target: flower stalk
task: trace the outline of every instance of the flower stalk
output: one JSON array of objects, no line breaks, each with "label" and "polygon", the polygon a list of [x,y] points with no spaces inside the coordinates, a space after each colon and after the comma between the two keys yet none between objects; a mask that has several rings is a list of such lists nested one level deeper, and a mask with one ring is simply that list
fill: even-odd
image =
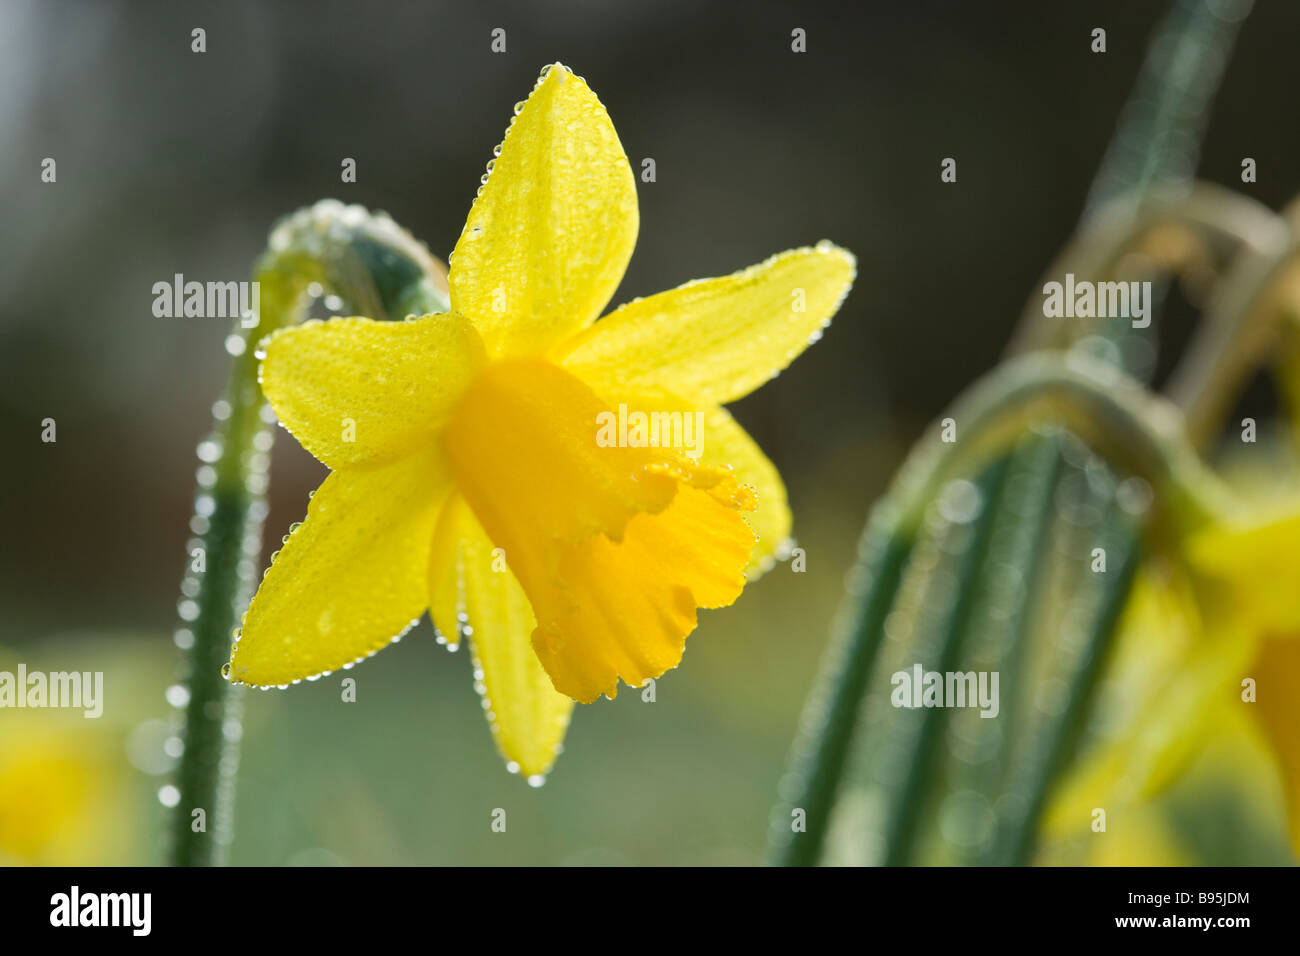
[{"label": "flower stalk", "polygon": [[260,560],[274,417],[259,388],[257,340],[280,328],[303,321],[316,297],[334,294],[346,305],[382,318],[447,311],[445,272],[420,244],[385,216],[326,200],[285,219],[271,233],[268,248],[253,269],[260,291],[260,315],[242,318],[226,345],[235,359],[225,391],[213,408],[214,431],[200,446],[199,484],[191,526],[189,585],[181,602],[182,623],[176,642],[185,651],[182,750],[174,782],[174,804],[170,826],[172,864],[186,866],[221,865],[233,837],[234,787],[241,731],[241,690],[227,683],[222,673],[236,629],[255,588]]}]

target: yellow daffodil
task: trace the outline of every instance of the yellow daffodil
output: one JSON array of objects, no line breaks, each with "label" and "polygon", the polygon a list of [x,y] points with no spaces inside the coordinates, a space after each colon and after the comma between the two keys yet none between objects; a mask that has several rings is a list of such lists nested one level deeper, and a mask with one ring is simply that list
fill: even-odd
[{"label": "yellow daffodil", "polygon": [[1103,746],[1070,777],[1047,820],[1048,829],[1073,827],[1110,798],[1129,803],[1150,797],[1174,781],[1218,727],[1238,724],[1243,713],[1258,729],[1274,754],[1285,792],[1294,850],[1300,856],[1300,587],[1300,516],[1293,512],[1274,519],[1217,522],[1191,535],[1183,544],[1179,561],[1141,575],[1122,624],[1107,706],[1122,712],[1108,715],[1114,742]]},{"label": "yellow daffodil", "polygon": [[[281,423],[331,471],[260,585],[228,664],[229,679],[255,685],[281,685],[330,672],[374,653],[410,627],[426,609],[450,643],[467,633],[495,739],[511,770],[544,775],[554,760],[574,702],[615,695],[619,679],[635,687],[677,665],[700,608],[727,606],[789,536],[790,516],[780,475],[721,405],[748,394],[788,365],[829,321],[853,282],[854,258],[830,243],[785,252],[749,269],[628,303],[596,322],[620,282],[636,241],[638,214],[634,176],[608,114],[582,79],[558,64],[547,69],[513,120],[448,263],[451,312],[394,323],[352,318],[310,323],[277,333],[263,343],[262,386]],[[675,441],[600,440],[600,424],[631,411],[700,417],[701,455]]]}]

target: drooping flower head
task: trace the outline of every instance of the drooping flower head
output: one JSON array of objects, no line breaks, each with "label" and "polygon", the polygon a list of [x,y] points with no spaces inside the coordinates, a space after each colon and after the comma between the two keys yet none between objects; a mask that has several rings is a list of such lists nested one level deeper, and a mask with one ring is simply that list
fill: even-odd
[{"label": "drooping flower head", "polygon": [[[853,283],[854,257],[827,242],[783,253],[743,271],[630,302],[596,322],[623,277],[639,229],[634,175],[606,112],[582,79],[558,64],[546,69],[513,120],[448,263],[451,312],[390,323],[357,318],[312,322],[279,332],[263,342],[262,387],[281,423],[331,471],[254,596],[227,670],[231,681],[279,686],[333,671],[372,654],[408,629],[427,610],[449,644],[468,636],[494,736],[511,769],[538,776],[550,770],[574,704],[616,694],[618,680],[636,687],[678,665],[699,609],[727,606],[786,543],[791,519],[777,470],[721,406],[754,390],[790,363],[829,321]],[[682,440],[696,421],[695,442]]]},{"label": "drooping flower head", "polygon": [[1215,519],[1177,541],[1176,553],[1156,562],[1140,576],[1117,637],[1117,658],[1111,668],[1113,714],[1100,746],[1066,778],[1047,822],[1048,829],[1063,832],[1089,818],[1091,808],[1125,802],[1135,805],[1158,794],[1179,779],[1210,738],[1222,730],[1251,726],[1272,757],[1284,792],[1293,851],[1300,856],[1300,637],[1300,509],[1292,505],[1283,508],[1239,509],[1240,513]]}]

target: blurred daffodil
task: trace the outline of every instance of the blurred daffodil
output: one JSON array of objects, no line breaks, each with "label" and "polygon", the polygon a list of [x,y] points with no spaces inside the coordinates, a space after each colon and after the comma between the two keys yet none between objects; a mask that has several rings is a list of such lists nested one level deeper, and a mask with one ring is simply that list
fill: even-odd
[{"label": "blurred daffodil", "polygon": [[1175,562],[1157,562],[1140,576],[1121,626],[1109,690],[1099,709],[1106,716],[1111,742],[1103,744],[1065,783],[1046,821],[1048,831],[1067,829],[1113,798],[1125,803],[1146,800],[1176,781],[1207,740],[1222,727],[1240,727],[1242,715],[1255,725],[1273,753],[1285,793],[1293,846],[1300,856],[1300,633],[1300,515],[1292,510],[1277,517],[1212,523],[1185,539]]},{"label": "blurred daffodil", "polygon": [[[448,641],[467,633],[495,739],[512,769],[539,775],[550,769],[574,704],[614,695],[619,679],[635,687],[677,665],[700,608],[727,606],[789,536],[790,516],[780,475],[721,405],[748,394],[788,365],[826,326],[853,282],[854,258],[828,242],[787,252],[741,272],[630,302],[595,323],[621,280],[636,240],[638,212],[633,173],[609,117],[582,79],[558,64],[546,70],[512,122],[449,261],[451,313],[392,323],[353,317],[305,324],[276,334],[263,343],[262,388],[280,420],[331,471],[265,577],[248,611],[227,672],[232,681],[277,686],[329,672],[372,654],[409,628],[426,609]],[[702,455],[671,442],[598,441],[598,425],[628,410],[700,415]]]},{"label": "blurred daffodil", "polygon": [[0,863],[43,863],[58,857],[65,844],[68,831],[81,826],[87,816],[87,806],[100,772],[88,755],[82,741],[71,734],[38,734],[26,727],[21,735],[6,727],[5,739],[0,741]]},{"label": "blurred daffodil", "polygon": [[[0,865],[103,865],[128,859],[136,832],[134,779],[118,756],[123,746],[123,720],[134,720],[135,714],[125,706],[88,720],[82,708],[43,707],[6,707],[0,711]],[[101,642],[99,646],[113,646],[112,658],[138,664],[125,681],[145,683],[152,675],[147,658],[136,658],[120,644]],[[24,659],[0,647],[0,671],[14,674]],[[31,673],[45,671],[45,662],[26,660]]]}]

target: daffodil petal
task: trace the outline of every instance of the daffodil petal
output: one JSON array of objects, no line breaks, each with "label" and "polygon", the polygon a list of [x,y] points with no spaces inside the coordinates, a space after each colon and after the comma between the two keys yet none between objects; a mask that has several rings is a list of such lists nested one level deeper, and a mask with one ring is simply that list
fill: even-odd
[{"label": "daffodil petal", "polygon": [[1234,630],[1205,635],[1193,648],[1152,703],[1150,710],[1140,719],[1136,745],[1131,755],[1130,774],[1139,784],[1139,792],[1145,797],[1164,789],[1178,776],[1201,745],[1221,708],[1231,703],[1250,662],[1254,658],[1258,644],[1246,630]]},{"label": "daffodil petal", "polygon": [[1287,798],[1287,807],[1292,845],[1296,855],[1300,858],[1300,639],[1265,640],[1251,676],[1256,678],[1256,699],[1254,703],[1243,702],[1240,706],[1252,708],[1277,758]]},{"label": "daffodil petal", "polygon": [[457,486],[494,543],[502,549],[538,617],[533,643],[557,690],[584,703],[616,692],[619,678],[636,687],[679,662],[684,641],[695,625],[695,608],[728,604],[739,594],[754,536],[740,512],[753,509],[754,492],[739,485],[730,471],[694,464],[671,449],[624,443],[602,433],[601,418],[610,410],[590,388],[548,361],[528,360],[494,364],[470,389],[443,434]]},{"label": "daffodil petal", "polygon": [[449,282],[452,310],[473,320],[493,355],[515,356],[538,354],[594,321],[617,289],[632,253],[639,223],[634,176],[608,114],[584,81],[557,63],[540,80],[507,131],[487,181],[476,200],[451,257]]},{"label": "daffodil petal", "polygon": [[508,764],[531,777],[548,773],[563,741],[575,702],[556,691],[532,647],[531,638],[536,622],[530,603],[500,551],[496,549],[462,498],[453,495],[440,516],[430,568],[430,604],[439,630],[451,640],[461,625],[459,614],[465,613],[476,675],[488,707],[486,711],[495,743]]},{"label": "daffodil petal", "polygon": [[310,322],[276,332],[265,341],[261,375],[262,388],[280,421],[314,456],[332,468],[393,460],[431,442],[454,404],[486,359],[480,339],[466,320],[452,315],[433,315],[400,323],[354,318]]},{"label": "daffodil petal", "polygon": [[1198,572],[1213,579],[1217,591],[1228,591],[1235,606],[1233,613],[1248,614],[1257,629],[1266,634],[1300,634],[1300,591],[1293,583],[1300,580],[1300,513],[1292,513],[1275,520],[1262,521],[1248,526],[1215,525],[1195,536],[1187,544],[1188,560]]},{"label": "daffodil petal", "polygon": [[241,637],[233,648],[228,677],[233,681],[264,686],[284,684],[326,673],[367,657],[407,631],[427,608],[427,572],[437,510],[449,486],[445,464],[436,448],[427,450],[399,461],[375,467],[341,469],[330,474],[312,496],[306,519],[291,535],[266,574],[244,618]]},{"label": "daffodil petal", "polygon": [[827,325],[851,287],[855,274],[855,257],[827,241],[812,247],[787,251],[730,276],[694,281],[678,288],[623,305],[555,353],[564,366],[603,393],[606,387],[636,390],[660,389],[698,403],[723,404],[748,394],[788,366]]}]

